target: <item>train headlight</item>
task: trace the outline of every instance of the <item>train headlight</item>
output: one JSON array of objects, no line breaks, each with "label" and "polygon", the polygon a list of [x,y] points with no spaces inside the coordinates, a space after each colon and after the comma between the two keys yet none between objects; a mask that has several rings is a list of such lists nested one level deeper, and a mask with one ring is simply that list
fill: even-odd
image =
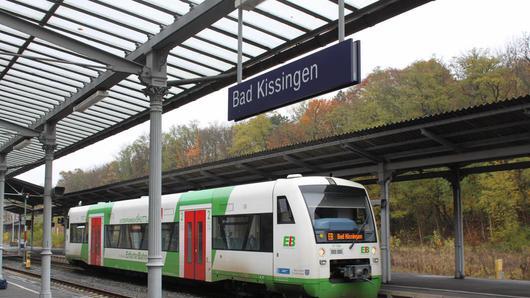
[{"label": "train headlight", "polygon": [[375,255],[377,250],[376,247],[372,247],[371,251],[372,255]]},{"label": "train headlight", "polygon": [[319,254],[321,257],[325,255],[325,249],[324,248],[320,248],[319,250]]}]

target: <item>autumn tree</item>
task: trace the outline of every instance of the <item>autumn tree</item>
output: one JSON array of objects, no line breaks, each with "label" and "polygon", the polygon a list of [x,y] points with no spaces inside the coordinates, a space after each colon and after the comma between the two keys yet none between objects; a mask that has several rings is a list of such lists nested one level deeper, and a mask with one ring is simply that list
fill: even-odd
[{"label": "autumn tree", "polygon": [[[197,121],[172,127],[163,134],[163,171],[261,151],[301,142],[419,117],[530,93],[530,34],[524,34],[522,38],[511,43],[502,51],[495,54],[488,50],[474,49],[447,62],[437,58],[416,61],[401,69],[393,68],[376,68],[359,84],[343,90],[330,99],[313,99],[293,105],[286,115],[275,112],[260,115],[233,125],[210,124],[202,128]],[[530,169],[467,176],[461,182],[466,243],[476,244],[487,242],[512,250],[522,251],[530,240]],[[440,235],[446,239],[453,237],[453,204],[450,184],[444,178],[391,184],[392,235],[406,241],[428,243],[434,235]],[[66,186],[68,192],[96,186],[147,174],[149,145],[147,136],[141,136],[119,152],[114,161],[98,167],[61,172],[60,185]],[[377,186],[368,188],[377,191]]]},{"label": "autumn tree", "polygon": [[234,131],[232,141],[232,145],[228,152],[232,155],[241,155],[266,150],[269,136],[272,131],[272,121],[265,115],[259,115],[247,121],[242,122],[234,126]]}]

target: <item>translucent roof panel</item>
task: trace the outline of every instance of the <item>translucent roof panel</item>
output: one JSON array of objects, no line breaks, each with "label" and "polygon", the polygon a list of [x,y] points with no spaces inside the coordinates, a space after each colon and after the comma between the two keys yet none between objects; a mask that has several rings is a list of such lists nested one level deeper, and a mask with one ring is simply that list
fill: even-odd
[{"label": "translucent roof panel", "polygon": [[[52,120],[57,123],[57,157],[63,156],[98,140],[124,130],[149,119],[149,100],[145,95],[137,73],[114,72],[119,69],[109,61],[121,61],[128,65],[142,66],[149,51],[162,48],[170,51],[167,60],[168,80],[192,79],[215,76],[213,80],[171,87],[164,101],[164,112],[177,108],[210,93],[234,83],[237,58],[238,16],[233,0],[122,0],[79,0],[47,1],[0,0],[0,11],[5,17],[0,18],[0,119],[41,132],[46,121]],[[243,13],[243,59],[246,76],[255,74],[335,41],[338,12],[337,0],[265,0],[251,10]],[[358,30],[423,4],[429,0],[345,0],[347,26]],[[13,130],[0,126],[0,152],[8,153],[9,175],[16,175],[43,163],[43,152],[37,138],[32,138],[32,144],[20,150],[12,150],[13,146],[25,138]],[[107,90],[109,95],[82,112],[72,112],[74,107],[98,90]],[[91,55],[79,42],[92,47],[98,54]],[[45,28],[48,33],[36,28]],[[57,35],[60,39],[49,39]]]}]

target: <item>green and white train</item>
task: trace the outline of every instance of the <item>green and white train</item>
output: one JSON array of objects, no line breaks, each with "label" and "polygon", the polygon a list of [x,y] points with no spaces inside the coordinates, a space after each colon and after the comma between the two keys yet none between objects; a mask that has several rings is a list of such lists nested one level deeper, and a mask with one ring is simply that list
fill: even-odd
[{"label": "green and white train", "polygon": [[[342,179],[327,177],[303,177],[291,174],[287,179],[266,182],[172,194],[162,196],[162,246],[164,262],[163,274],[167,276],[213,282],[228,280],[238,282],[259,284],[273,292],[298,292],[315,297],[376,297],[381,283],[380,253],[372,208],[365,189],[360,184]],[[148,196],[137,199],[70,208],[65,253],[70,262],[127,270],[146,272],[147,248]]]}]

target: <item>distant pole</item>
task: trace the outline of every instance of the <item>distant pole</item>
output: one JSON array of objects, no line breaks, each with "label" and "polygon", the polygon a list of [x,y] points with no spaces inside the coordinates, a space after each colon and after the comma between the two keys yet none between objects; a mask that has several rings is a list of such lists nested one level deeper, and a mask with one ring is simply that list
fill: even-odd
[{"label": "distant pole", "polygon": [[461,177],[459,173],[458,169],[453,169],[453,174],[450,180],[453,192],[454,217],[455,237],[455,279],[464,279],[465,275],[464,268],[464,251],[463,228],[463,216],[462,211],[461,188],[460,183]]},{"label": "distant pole", "polygon": [[24,239],[23,258],[23,262],[26,263],[26,259],[27,241],[27,200],[29,196],[29,194],[26,194],[24,198],[24,214],[23,221],[24,229],[24,233],[23,237]]},{"label": "distant pole", "polygon": [[237,82],[238,84],[242,82],[242,50],[243,40],[242,42],[243,36],[243,12],[242,5],[240,5],[238,9],[238,47],[237,68]]},{"label": "distant pole", "polygon": [[31,248],[31,252],[33,251],[33,247],[34,231],[35,220],[34,215],[34,210],[35,206],[33,205],[32,204],[31,221],[32,225],[31,226],[30,239]]},{"label": "distant pole", "polygon": [[14,241],[15,230],[14,226],[15,228],[15,220],[14,215],[12,212],[10,216],[11,222],[11,238],[10,245],[8,246],[12,246],[11,245]]},{"label": "distant pole", "polygon": [[384,164],[380,163],[378,166],[378,183],[381,188],[381,245],[382,283],[389,283],[391,280],[391,265],[390,242],[390,216],[389,187],[391,179],[391,172],[387,171]]},{"label": "distant pole", "polygon": [[17,214],[18,218],[18,222],[17,237],[17,256],[20,256],[21,250],[21,231],[22,221],[21,223],[22,218],[21,214]]},{"label": "distant pole", "polygon": [[68,212],[69,208],[68,208],[65,203],[63,206],[63,249],[66,249],[66,245],[67,237],[66,237],[68,225]]},{"label": "distant pole", "polygon": [[344,41],[345,37],[345,20],[344,13],[345,15],[344,8],[344,0],[339,0],[338,3],[339,14],[338,23],[338,34],[339,42],[340,42]]},{"label": "distant pole", "polygon": [[3,259],[2,260],[3,254],[3,244],[4,222],[4,207],[5,185],[5,177],[7,170],[6,157],[6,153],[0,153],[0,289],[4,289],[7,287],[7,283],[3,275],[2,265]]}]

